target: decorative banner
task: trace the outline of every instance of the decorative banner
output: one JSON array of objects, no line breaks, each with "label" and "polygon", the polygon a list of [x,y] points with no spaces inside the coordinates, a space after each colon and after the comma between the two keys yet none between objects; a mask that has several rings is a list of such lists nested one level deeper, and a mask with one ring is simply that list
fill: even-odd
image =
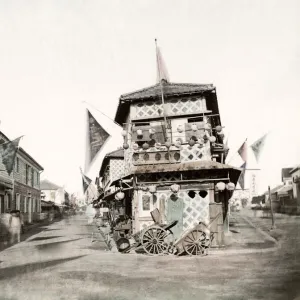
[{"label": "decorative banner", "polygon": [[82,177],[83,189],[84,194],[87,190],[92,181],[92,180],[85,175],[83,173],[81,167],[80,169]]},{"label": "decorative banner", "polygon": [[168,72],[166,68],[166,66],[162,57],[159,47],[156,48],[157,64],[157,83],[160,83],[161,80],[167,80],[165,81],[169,82],[169,77]]},{"label": "decorative banner", "polygon": [[246,163],[245,163],[240,167],[243,169],[240,175],[238,182],[243,190],[244,190],[244,183],[245,175],[246,167]]},{"label": "decorative banner", "polygon": [[4,165],[9,176],[13,170],[14,166],[15,157],[18,150],[20,140],[22,137],[22,136],[12,141],[7,142],[0,145],[0,153],[2,158],[2,162]]},{"label": "decorative banner", "polygon": [[247,163],[247,138],[246,140],[239,149],[238,152],[241,157],[245,163],[246,161]]},{"label": "decorative banner", "polygon": [[94,159],[106,141],[110,136],[104,129],[96,120],[88,110],[87,109],[88,119],[88,146],[87,144],[89,155],[88,160],[88,164],[92,164],[91,163]]},{"label": "decorative banner", "polygon": [[265,134],[264,136],[259,139],[250,146],[256,158],[257,162],[259,162],[260,156],[265,144],[266,138],[268,134]]}]

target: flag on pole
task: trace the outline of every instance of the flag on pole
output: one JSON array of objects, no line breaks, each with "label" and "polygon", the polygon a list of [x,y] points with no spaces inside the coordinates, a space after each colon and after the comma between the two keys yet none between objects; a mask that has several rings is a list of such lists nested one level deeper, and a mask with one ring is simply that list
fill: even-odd
[{"label": "flag on pole", "polygon": [[81,167],[80,170],[82,176],[83,190],[84,194],[87,190],[92,181],[92,180],[85,175],[83,173]]},{"label": "flag on pole", "polygon": [[257,162],[259,162],[259,161],[261,154],[262,151],[264,147],[266,139],[268,134],[265,134],[265,135],[261,137],[261,138],[256,141],[250,146],[255,156]]},{"label": "flag on pole", "polygon": [[21,139],[24,136],[21,136],[12,141],[7,142],[0,144],[0,154],[2,158],[2,162],[5,167],[8,174],[9,176],[13,170],[14,166],[14,163],[17,151],[18,151],[19,143]]},{"label": "flag on pole", "polygon": [[157,65],[157,83],[161,83],[159,82],[164,79],[165,80],[169,82],[169,75],[164,61],[159,47],[157,45],[156,49]]},{"label": "flag on pole", "polygon": [[247,163],[247,138],[245,141],[239,149],[238,152],[241,157],[245,163],[246,161]]},{"label": "flag on pole", "polygon": [[96,120],[92,114],[87,109],[88,123],[87,144],[87,166],[89,167],[92,162],[105,143],[106,141],[110,136],[105,130]]},{"label": "flag on pole", "polygon": [[240,175],[238,182],[243,190],[244,190],[245,185],[244,184],[245,175],[246,167],[246,162],[240,167],[243,169]]}]

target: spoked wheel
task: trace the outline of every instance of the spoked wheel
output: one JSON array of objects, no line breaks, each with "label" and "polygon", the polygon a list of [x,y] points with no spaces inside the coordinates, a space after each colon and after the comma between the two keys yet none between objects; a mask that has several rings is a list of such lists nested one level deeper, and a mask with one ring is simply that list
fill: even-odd
[{"label": "spoked wheel", "polygon": [[142,234],[141,239],[141,243],[145,252],[151,255],[158,255],[167,254],[170,246],[170,242],[169,239],[170,233],[162,228],[158,226],[152,226],[144,231]]},{"label": "spoked wheel", "polygon": [[205,255],[205,244],[206,236],[205,232],[198,230],[193,230],[184,238],[183,242],[183,246],[186,253],[190,255],[198,255],[202,256]]}]

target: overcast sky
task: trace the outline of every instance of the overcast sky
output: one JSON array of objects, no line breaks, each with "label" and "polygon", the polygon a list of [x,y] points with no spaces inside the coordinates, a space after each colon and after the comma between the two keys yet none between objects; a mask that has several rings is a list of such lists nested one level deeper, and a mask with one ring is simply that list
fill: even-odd
[{"label": "overcast sky", "polygon": [[[299,82],[300,68],[300,1],[264,1],[260,0],[212,1],[163,0],[139,1],[81,1],[77,0],[63,1],[10,1],[0,0],[0,130],[12,139],[21,135],[25,135],[21,145],[45,168],[44,176],[58,184],[65,185],[69,191],[81,191],[79,167],[84,165],[85,145],[85,104],[81,101],[87,101],[114,119],[119,95],[154,84],[156,79],[155,50],[154,39],[157,38],[172,82],[212,83],[216,86],[222,122],[230,134],[229,147],[235,152],[246,137],[250,143],[268,131],[273,130],[265,149],[260,167],[261,190],[280,182],[280,168],[300,164],[300,140],[299,136],[300,96]],[[91,108],[100,123],[114,134],[119,136],[113,123]],[[88,175],[94,178],[100,167],[101,156]],[[105,150],[112,150],[119,143],[112,140]]]}]

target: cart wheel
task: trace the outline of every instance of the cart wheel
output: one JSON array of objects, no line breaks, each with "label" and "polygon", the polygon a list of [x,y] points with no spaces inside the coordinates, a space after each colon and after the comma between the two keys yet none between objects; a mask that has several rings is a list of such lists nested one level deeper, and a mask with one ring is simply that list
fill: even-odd
[{"label": "cart wheel", "polygon": [[206,236],[205,232],[198,230],[194,230],[192,231],[186,235],[183,241],[183,246],[186,253],[190,255],[205,255],[205,251],[204,244],[205,244]]},{"label": "cart wheel", "polygon": [[168,240],[169,232],[158,226],[152,226],[144,231],[141,236],[141,243],[143,247],[144,251],[151,255],[159,255],[168,253],[168,250],[170,246],[170,244]]}]

